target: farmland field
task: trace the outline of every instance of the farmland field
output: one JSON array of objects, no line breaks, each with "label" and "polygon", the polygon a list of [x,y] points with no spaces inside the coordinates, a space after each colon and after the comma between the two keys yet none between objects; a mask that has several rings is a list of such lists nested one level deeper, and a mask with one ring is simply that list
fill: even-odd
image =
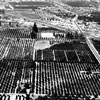
[{"label": "farmland field", "polygon": [[14,2],[10,2],[11,5],[16,9],[21,9],[19,8],[24,9],[34,9],[32,10],[37,9],[37,7],[44,7],[53,5],[48,2],[30,2],[32,1],[28,2],[29,1],[25,2],[22,2],[18,3]]},{"label": "farmland field", "polygon": [[71,0],[67,1],[63,0],[62,2],[69,5],[73,7],[89,7],[90,3],[91,2],[85,1],[77,1],[79,0],[75,1],[69,1]]},{"label": "farmland field", "polygon": [[[1,80],[0,83],[2,86],[0,91],[3,93],[15,93],[15,90],[17,85],[17,81],[22,81],[22,79],[25,83],[26,81],[30,84],[32,91],[32,93],[41,95],[44,94],[52,95],[54,94],[66,96],[65,95],[67,94],[74,95],[72,94],[79,95],[77,94],[88,95],[100,94],[100,89],[97,87],[100,87],[99,80],[99,76],[94,75],[90,74],[92,75],[81,74],[80,71],[84,71],[88,68],[89,68],[93,71],[99,70],[100,69],[100,65],[90,50],[88,46],[85,41],[79,41],[74,40],[72,41],[60,39],[46,39],[48,40],[38,39],[22,38],[0,38],[0,46],[1,46],[0,50],[1,55],[0,56],[1,60],[0,61],[0,72],[1,70],[0,76]],[[48,48],[44,48],[45,44],[46,42],[49,46]],[[37,62],[36,66],[32,64],[34,59],[36,63]],[[41,49],[36,49],[35,46],[41,47],[39,48]],[[42,44],[44,45],[42,48]]]},{"label": "farmland field", "polygon": [[96,70],[96,68],[99,68],[98,64],[84,63],[69,63],[53,62],[39,62],[39,66],[36,67],[35,84],[35,91],[34,89],[35,94],[48,94],[67,95],[65,94],[75,95],[79,94],[86,95],[90,95],[99,94],[100,91],[98,87],[100,87],[99,81],[97,81],[98,79],[98,77],[90,75],[90,76],[85,75],[80,73],[80,71],[86,70],[88,65],[92,70]]},{"label": "farmland field", "polygon": [[24,58],[27,59],[33,59],[33,48],[34,40],[29,39],[25,40],[27,39],[24,39],[20,40],[18,41],[20,42],[16,41],[11,41],[10,46],[9,53],[8,51],[7,58],[10,59],[19,59],[19,60]]},{"label": "farmland field", "polygon": [[29,13],[31,14],[27,13],[21,13],[21,15],[30,19],[40,19],[41,17],[40,16],[36,14],[33,14]]}]

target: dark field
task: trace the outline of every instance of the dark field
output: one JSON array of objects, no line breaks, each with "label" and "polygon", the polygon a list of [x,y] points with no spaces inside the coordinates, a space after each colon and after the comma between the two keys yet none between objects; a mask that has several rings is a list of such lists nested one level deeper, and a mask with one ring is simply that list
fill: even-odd
[{"label": "dark field", "polygon": [[67,4],[73,7],[89,7],[90,3],[91,2],[85,1],[63,1],[63,3]]},{"label": "dark field", "polygon": [[36,6],[40,5],[38,6],[43,5],[49,6],[51,4],[48,2],[40,2],[42,1],[37,2],[33,2],[29,1],[31,2],[25,1],[27,2],[22,2],[18,3],[14,2],[10,2],[10,4],[15,5],[31,5],[29,6],[34,5],[38,5]]},{"label": "dark field", "polygon": [[100,24],[100,12],[98,11],[94,11],[90,13],[92,15],[90,16],[84,16],[86,15],[80,16],[77,18],[80,20],[93,22],[92,21],[97,22],[97,24]]},{"label": "dark field", "polygon": [[39,7],[43,7],[49,6],[53,5],[48,2],[24,2],[18,3],[14,2],[10,2],[11,5],[16,9],[30,9],[34,10],[38,8]]}]

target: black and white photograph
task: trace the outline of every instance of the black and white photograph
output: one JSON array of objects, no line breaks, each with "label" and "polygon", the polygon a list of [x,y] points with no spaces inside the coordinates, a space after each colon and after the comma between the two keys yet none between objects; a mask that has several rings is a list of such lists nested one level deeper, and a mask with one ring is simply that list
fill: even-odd
[{"label": "black and white photograph", "polygon": [[100,100],[100,0],[0,0],[0,100]]}]

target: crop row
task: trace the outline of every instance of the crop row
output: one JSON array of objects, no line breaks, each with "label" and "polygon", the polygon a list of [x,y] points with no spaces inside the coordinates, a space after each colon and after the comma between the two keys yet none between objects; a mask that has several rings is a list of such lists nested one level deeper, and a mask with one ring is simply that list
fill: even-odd
[{"label": "crop row", "polygon": [[11,40],[9,47],[9,50],[7,56],[8,59],[24,59],[22,58],[29,59],[33,59],[33,49],[34,41],[29,39],[25,40],[27,39],[20,39],[19,41],[15,40],[16,41]]},{"label": "crop row", "polygon": [[92,70],[94,71],[100,67],[96,64],[84,63],[68,63],[52,62],[40,62],[38,66],[36,67],[35,76],[35,86],[34,93],[39,94],[51,94],[51,95],[56,93],[58,95],[72,94],[74,95],[81,94],[88,95],[99,94],[100,92],[99,76],[91,75],[87,76],[89,75],[81,74],[80,71],[85,71],[88,67]]},{"label": "crop row", "polygon": [[4,30],[0,30],[0,35],[5,37],[16,38],[16,37],[19,38],[29,38],[30,37],[29,32],[28,30],[16,29],[2,29]]}]

